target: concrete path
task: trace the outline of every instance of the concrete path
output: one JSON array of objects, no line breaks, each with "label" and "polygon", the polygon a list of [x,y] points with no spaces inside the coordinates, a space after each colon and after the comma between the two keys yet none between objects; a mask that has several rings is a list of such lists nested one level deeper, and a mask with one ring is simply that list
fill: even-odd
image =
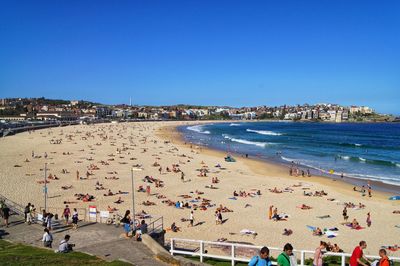
[{"label": "concrete path", "polygon": [[[162,266],[168,265],[156,259],[151,251],[144,245],[131,239],[125,239],[123,236],[123,227],[116,228],[115,226],[95,223],[85,223],[81,222],[78,230],[72,230],[71,227],[60,224],[56,225],[52,231],[54,239],[53,244],[53,250],[57,249],[59,243],[64,237],[68,233],[71,237],[70,243],[76,244],[75,250],[89,253],[108,261],[122,259],[135,265],[142,266]],[[0,226],[0,238],[7,239],[14,242],[23,243],[36,246],[43,246],[42,242],[43,228],[40,224],[36,224],[28,225],[23,222],[23,217],[14,215],[10,217],[11,225],[7,228]]]}]

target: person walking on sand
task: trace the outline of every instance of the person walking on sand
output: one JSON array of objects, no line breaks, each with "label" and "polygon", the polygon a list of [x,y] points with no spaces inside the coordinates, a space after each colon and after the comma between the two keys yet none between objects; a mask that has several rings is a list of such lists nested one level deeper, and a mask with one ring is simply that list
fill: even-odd
[{"label": "person walking on sand", "polygon": [[185,175],[183,171],[181,173],[181,181],[184,182],[184,179]]},{"label": "person walking on sand", "polygon": [[363,248],[364,250],[367,246],[366,242],[364,241],[360,241],[359,246],[358,246],[354,249],[350,258],[349,265],[352,266],[360,266],[360,265],[364,266],[368,266],[369,265],[360,260],[362,258],[370,264],[371,264],[371,261],[368,260],[363,253]]},{"label": "person walking on sand", "polygon": [[193,211],[191,211],[190,214],[190,218],[189,219],[190,223],[189,223],[188,227],[191,226],[189,227],[193,227],[194,222],[194,218]]},{"label": "person walking on sand", "polygon": [[79,181],[79,171],[77,169],[76,174],[77,181]]},{"label": "person walking on sand", "polygon": [[371,218],[370,211],[369,213],[368,211],[367,216],[366,222],[368,227],[370,227],[372,223]]},{"label": "person walking on sand", "polygon": [[347,222],[348,218],[347,211],[347,207],[345,206],[342,212],[343,217],[345,222]]},{"label": "person walking on sand", "polygon": [[269,206],[269,211],[268,216],[270,221],[272,219],[273,209],[274,206],[272,205]]},{"label": "person walking on sand", "polygon": [[372,188],[370,182],[371,181],[368,181],[367,186],[368,192],[368,196],[371,197],[372,197]]}]

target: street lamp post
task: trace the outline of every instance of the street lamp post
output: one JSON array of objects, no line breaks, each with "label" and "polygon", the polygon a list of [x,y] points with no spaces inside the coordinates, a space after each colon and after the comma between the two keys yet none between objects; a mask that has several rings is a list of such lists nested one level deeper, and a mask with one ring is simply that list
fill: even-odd
[{"label": "street lamp post", "polygon": [[47,213],[47,163],[45,163],[44,174],[44,208]]},{"label": "street lamp post", "polygon": [[142,169],[138,168],[131,168],[131,174],[132,190],[132,204],[133,216],[133,220],[134,228],[136,228],[135,221],[135,206],[134,191],[135,191],[134,186],[134,181],[133,172],[136,171],[142,171]]}]

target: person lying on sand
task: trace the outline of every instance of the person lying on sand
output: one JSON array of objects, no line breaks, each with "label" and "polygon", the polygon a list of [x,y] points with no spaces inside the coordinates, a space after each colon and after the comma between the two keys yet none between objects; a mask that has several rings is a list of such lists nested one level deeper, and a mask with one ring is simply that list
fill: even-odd
[{"label": "person lying on sand", "polygon": [[105,194],[102,195],[104,196],[111,196],[116,195],[109,189],[107,193]]},{"label": "person lying on sand", "polygon": [[283,234],[283,235],[288,236],[289,236],[294,232],[290,229],[286,229],[285,227]]},{"label": "person lying on sand", "polygon": [[219,179],[217,177],[213,178],[215,177],[212,178],[212,183],[215,184],[219,183]]},{"label": "person lying on sand", "polygon": [[400,214],[400,210],[395,210],[391,213],[396,214]]},{"label": "person lying on sand", "polygon": [[68,185],[70,186],[62,186],[61,188],[64,190],[72,189],[72,185]]},{"label": "person lying on sand", "polygon": [[206,185],[205,188],[214,189],[219,189],[211,184],[210,186]]},{"label": "person lying on sand", "polygon": [[313,229],[313,235],[316,236],[322,236],[323,232],[322,231],[318,226],[314,231]]},{"label": "person lying on sand", "polygon": [[303,204],[298,207],[301,208],[303,210],[308,210],[313,208],[305,204]]},{"label": "person lying on sand", "polygon": [[63,204],[75,204],[78,202],[68,201],[64,201]]},{"label": "person lying on sand", "polygon": [[276,186],[274,189],[269,189],[270,192],[275,193],[283,193],[283,191],[282,190],[278,190]]},{"label": "person lying on sand", "polygon": [[111,176],[113,177],[105,177],[106,180],[118,180],[119,178],[115,176]]},{"label": "person lying on sand", "polygon": [[124,202],[121,198],[120,196],[117,201],[113,202],[116,204],[120,204]]},{"label": "person lying on sand", "polygon": [[143,201],[142,204],[146,206],[152,206],[157,204],[148,200],[147,201]]},{"label": "person lying on sand", "polygon": [[113,208],[108,205],[107,210],[112,213],[112,212],[117,211],[118,211],[118,209],[114,207]]}]

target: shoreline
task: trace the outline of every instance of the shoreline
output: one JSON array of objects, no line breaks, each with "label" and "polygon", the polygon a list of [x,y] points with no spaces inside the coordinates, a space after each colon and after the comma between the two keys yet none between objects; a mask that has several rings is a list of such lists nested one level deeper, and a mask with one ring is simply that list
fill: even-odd
[{"label": "shoreline", "polygon": [[[322,185],[326,185],[348,195],[353,195],[360,192],[353,190],[354,186],[358,186],[358,188],[362,186],[362,180],[354,178],[346,177],[342,180],[334,177],[319,175],[312,175],[311,177],[291,176],[288,173],[288,164],[269,161],[256,158],[253,157],[245,158],[240,154],[231,153],[237,160],[240,159],[256,174],[274,178],[284,178],[287,180],[300,179],[306,182],[315,182]],[[391,185],[376,181],[370,181],[373,188],[373,198],[388,201],[389,197],[396,193],[395,191],[400,189],[398,186]],[[166,126],[159,129],[161,133],[160,137],[176,140],[176,144],[183,147],[187,147],[183,133],[179,131],[178,127],[182,127],[182,125],[177,126]],[[201,151],[205,154],[220,158],[224,158],[226,154],[224,151],[207,146],[196,144],[192,144],[201,147]],[[216,121],[218,123],[229,123],[232,121],[226,121],[222,122]],[[351,183],[351,180],[358,184],[358,185]],[[199,124],[207,124],[207,122]],[[365,180],[365,185],[368,183]],[[365,198],[369,198],[366,195]]]}]

